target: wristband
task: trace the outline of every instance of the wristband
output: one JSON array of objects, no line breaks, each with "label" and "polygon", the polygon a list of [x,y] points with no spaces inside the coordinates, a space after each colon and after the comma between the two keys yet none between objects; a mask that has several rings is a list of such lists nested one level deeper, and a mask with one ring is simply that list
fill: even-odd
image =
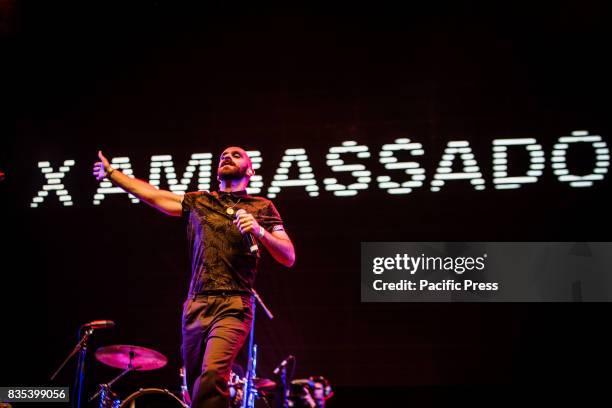
[{"label": "wristband", "polygon": [[265,233],[265,229],[261,226],[260,225],[258,236],[260,239],[264,237]]},{"label": "wristband", "polygon": [[111,168],[111,170],[107,173],[106,178],[108,178],[110,181],[111,175],[116,169],[115,168]]}]

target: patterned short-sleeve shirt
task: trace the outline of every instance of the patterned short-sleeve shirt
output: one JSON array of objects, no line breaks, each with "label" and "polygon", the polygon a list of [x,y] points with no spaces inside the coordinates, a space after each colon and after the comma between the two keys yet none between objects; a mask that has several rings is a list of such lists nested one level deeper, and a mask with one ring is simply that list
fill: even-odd
[{"label": "patterned short-sleeve shirt", "polygon": [[[284,229],[282,220],[273,203],[266,198],[248,195],[245,190],[230,193],[201,191],[186,193],[182,202],[183,217],[187,220],[187,234],[191,252],[191,265],[192,271],[189,295],[193,296],[204,290],[249,290],[253,287],[259,260],[259,254],[251,254],[248,246],[238,228],[232,222],[238,209],[243,209],[254,216],[260,225],[269,232]],[[228,214],[227,209],[232,207],[234,214]]]}]

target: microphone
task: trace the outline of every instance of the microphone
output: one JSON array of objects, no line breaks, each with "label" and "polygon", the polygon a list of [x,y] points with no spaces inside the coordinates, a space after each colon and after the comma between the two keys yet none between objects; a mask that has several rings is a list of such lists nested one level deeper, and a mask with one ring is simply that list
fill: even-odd
[{"label": "microphone", "polygon": [[[256,254],[259,250],[256,239],[254,237],[252,233],[246,233],[242,235],[245,239],[249,247],[249,250],[251,254]],[[238,209],[235,214],[236,218],[237,219],[238,219],[240,215],[245,213],[247,212],[243,209]]]},{"label": "microphone", "polygon": [[101,329],[113,328],[115,326],[115,322],[111,320],[98,320],[83,324],[82,328]]},{"label": "microphone", "polygon": [[273,372],[274,375],[278,375],[278,374],[282,368],[283,369],[287,365],[288,361],[294,359],[294,357],[293,355],[289,355],[288,357],[279,364],[280,365],[276,367]]}]

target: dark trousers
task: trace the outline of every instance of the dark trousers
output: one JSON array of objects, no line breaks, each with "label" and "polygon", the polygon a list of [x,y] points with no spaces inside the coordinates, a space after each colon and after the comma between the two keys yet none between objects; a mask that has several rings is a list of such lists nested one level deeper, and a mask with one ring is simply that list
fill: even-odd
[{"label": "dark trousers", "polygon": [[192,401],[191,408],[228,408],[230,403],[229,391],[227,383],[229,379],[232,364],[245,341],[251,327],[252,316],[251,305],[251,297],[247,295],[219,296],[215,295],[190,298],[184,303],[182,323],[182,355],[185,366],[187,382]]}]

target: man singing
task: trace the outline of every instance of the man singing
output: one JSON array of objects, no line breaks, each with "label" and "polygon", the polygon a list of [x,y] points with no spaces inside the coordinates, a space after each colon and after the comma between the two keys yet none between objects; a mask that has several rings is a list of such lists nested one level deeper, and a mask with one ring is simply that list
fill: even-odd
[{"label": "man singing", "polygon": [[[249,333],[252,319],[251,301],[252,289],[259,261],[259,252],[251,248],[251,243],[262,244],[276,261],[287,267],[291,267],[295,260],[294,246],[283,227],[282,219],[271,201],[264,198],[247,195],[246,190],[250,178],[254,173],[250,159],[245,151],[238,147],[229,147],[221,153],[217,173],[219,191],[208,192],[204,191],[192,192],[181,195],[159,189],[141,180],[129,177],[112,167],[101,151],[97,153],[100,161],[95,163],[93,173],[97,180],[107,178],[114,184],[153,207],[171,216],[182,216],[186,218],[188,238],[191,248],[192,273],[188,297],[183,306],[182,325],[182,354],[186,370],[186,375],[193,408],[229,407],[228,381],[232,364]],[[255,237],[253,242],[248,243],[248,235]]]}]

